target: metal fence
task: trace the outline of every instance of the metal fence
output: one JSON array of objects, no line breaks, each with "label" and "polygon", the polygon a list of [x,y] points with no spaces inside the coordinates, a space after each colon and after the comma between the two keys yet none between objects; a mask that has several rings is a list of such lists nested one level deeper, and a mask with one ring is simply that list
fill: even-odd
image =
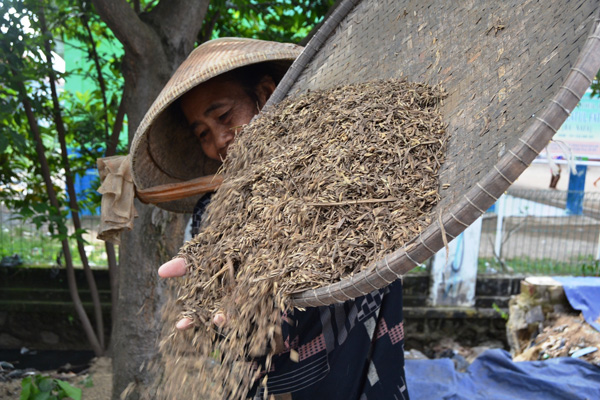
[{"label": "metal fence", "polygon": [[[479,256],[479,273],[504,273],[600,275],[597,261],[600,257],[600,193],[569,192],[554,190],[536,190],[510,189],[483,217]],[[51,238],[47,228],[37,229],[34,224],[24,222],[0,204],[0,256],[19,254],[26,264],[55,265],[61,244]],[[89,233],[83,236],[87,242],[86,248],[92,264],[101,267],[105,266],[104,242],[97,240],[96,235],[99,216],[82,216],[84,227]],[[77,252],[73,250],[74,260],[78,262]]]},{"label": "metal fence", "polygon": [[509,272],[535,274],[554,274],[597,275],[600,252],[600,193],[569,192],[565,191],[511,189],[484,215],[481,238],[479,257],[480,272]]},{"label": "metal fence", "polygon": [[[25,265],[54,266],[63,263],[61,242],[53,238],[46,225],[38,228],[34,223],[25,221],[16,214],[6,208],[4,204],[0,203],[0,255],[5,263],[13,262],[6,257],[17,256]],[[88,232],[82,236],[86,242],[85,248],[91,265],[95,267],[102,268],[106,266],[105,242],[96,239],[97,228],[99,224],[99,217],[92,215],[81,216],[82,228]],[[74,242],[72,243],[71,251],[75,265],[80,265],[81,261]],[[70,235],[74,232],[73,226],[69,222],[68,227]]]}]

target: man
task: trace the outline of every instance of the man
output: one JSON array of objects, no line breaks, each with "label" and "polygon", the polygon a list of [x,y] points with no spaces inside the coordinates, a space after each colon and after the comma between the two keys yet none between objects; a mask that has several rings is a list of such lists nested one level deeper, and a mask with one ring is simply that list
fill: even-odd
[{"label": "man", "polygon": [[[274,65],[295,58],[299,49],[289,45],[245,39],[224,38],[208,42],[197,48],[176,72],[142,122],[132,145],[134,178],[137,186],[148,187],[149,183],[158,184],[170,183],[167,179],[195,178],[188,171],[198,165],[196,177],[214,170],[225,158],[239,128],[248,123],[260,110],[273,92],[280,77]],[[386,288],[343,304],[294,311],[282,316],[282,337],[267,380],[268,393],[283,399],[408,399],[404,376],[402,302],[401,282],[397,281]],[[159,267],[159,275],[164,278],[185,276],[187,269],[183,259],[174,259]],[[198,226],[208,197],[196,201],[194,226]],[[227,317],[222,313],[215,313],[213,324],[221,327],[227,324]],[[193,327],[193,320],[183,318],[175,326],[182,330]],[[251,393],[261,399],[264,390],[257,382]],[[256,48],[274,50],[263,57],[256,57]],[[162,175],[153,182],[144,177]],[[182,205],[171,202],[168,207],[173,209]],[[181,130],[182,121],[191,137]],[[290,358],[292,348],[299,357]],[[201,63],[211,57],[211,65]],[[193,150],[194,144],[199,144],[201,150]],[[212,161],[212,170],[205,166]]]}]

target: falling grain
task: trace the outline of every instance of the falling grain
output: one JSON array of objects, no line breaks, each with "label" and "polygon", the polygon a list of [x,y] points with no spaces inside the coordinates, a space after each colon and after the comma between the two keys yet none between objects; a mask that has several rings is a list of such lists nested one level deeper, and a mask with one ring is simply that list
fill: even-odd
[{"label": "falling grain", "polygon": [[[265,112],[240,133],[224,165],[224,183],[212,199],[200,234],[184,246],[179,255],[187,260],[190,270],[179,292],[179,304],[185,316],[192,318],[198,328],[192,336],[176,335],[163,343],[163,353],[175,349],[175,340],[187,340],[186,348],[193,347],[200,358],[214,361],[204,368],[196,392],[215,398],[243,398],[259,371],[244,359],[271,352],[274,328],[280,326],[280,316],[291,294],[331,284],[359,271],[420,233],[434,218],[431,213],[438,200],[438,171],[443,162],[447,137],[444,124],[437,109],[444,93],[440,88],[399,80],[387,80],[312,92],[284,102]],[[227,331],[217,331],[209,321],[219,309],[228,315]]]}]

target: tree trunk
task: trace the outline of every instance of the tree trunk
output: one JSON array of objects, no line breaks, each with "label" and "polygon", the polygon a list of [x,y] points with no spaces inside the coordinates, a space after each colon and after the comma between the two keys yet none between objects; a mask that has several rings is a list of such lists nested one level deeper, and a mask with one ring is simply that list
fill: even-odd
[{"label": "tree trunk", "polygon": [[164,282],[160,282],[157,273],[157,267],[174,256],[182,243],[184,224],[183,217],[163,211],[153,206],[149,206],[135,202],[139,215],[131,232],[123,234],[120,249],[118,276],[118,300],[116,312],[113,318],[112,347],[114,375],[113,380],[113,399],[117,400],[125,389],[129,389],[127,399],[139,399],[141,391],[156,379],[146,368],[157,354],[157,340],[161,329],[160,310],[163,303]]},{"label": "tree trunk", "polygon": [[[42,175],[47,191],[51,206],[58,212],[61,208],[51,180],[51,175],[37,121],[33,113],[31,103],[28,97],[24,84],[20,80],[19,85],[19,96],[24,109],[26,113],[31,133],[34,140]],[[69,290],[77,314],[82,324],[87,337],[96,355],[103,355],[103,349],[95,334],[94,330],[85,311],[78,293],[73,264],[67,237],[64,237],[61,241],[66,267]],[[67,232],[66,228],[62,222],[58,221],[55,224],[57,230],[61,235],[66,236]],[[11,71],[14,77],[18,75],[15,71]]]},{"label": "tree trunk", "polygon": [[[114,376],[113,381],[113,400],[120,399],[121,393],[127,389],[127,399],[139,399],[144,387],[148,385],[155,379],[145,367],[157,355],[157,342],[160,331],[160,311],[163,301],[163,285],[159,280],[157,268],[176,254],[183,241],[184,222],[181,216],[163,211],[157,207],[136,201],[135,206],[138,212],[138,217],[135,221],[133,230],[123,234],[119,248],[118,289],[118,300],[115,314],[113,315],[112,346]],[[141,69],[138,61],[131,61],[132,57],[125,54],[126,74],[125,100],[129,124],[129,133],[132,135],[146,111],[165,83],[151,67]]]},{"label": "tree trunk", "polygon": [[[77,200],[77,195],[75,190],[74,175],[71,171],[66,142],[66,133],[64,123],[62,117],[54,71],[52,65],[52,58],[50,41],[51,35],[47,28],[45,18],[45,10],[41,6],[38,15],[42,32],[46,38],[44,42],[44,51],[48,67],[48,72],[49,84],[51,91],[51,97],[53,105],[53,116],[60,145],[62,162],[65,173],[65,180],[73,224],[76,232],[82,229]],[[104,329],[103,318],[98,289],[92,272],[90,267],[82,238],[77,235],[76,241],[82,264],[92,299],[96,326],[96,336],[103,351],[96,356],[102,355],[105,348],[104,337]]]},{"label": "tree trunk", "polygon": [[[122,131],[125,113],[124,101],[120,101],[114,123],[112,127],[112,132],[109,132],[108,121],[108,111],[107,90],[105,81],[103,76],[101,58],[96,50],[97,44],[89,24],[89,19],[86,13],[82,11],[80,18],[87,34],[88,44],[88,57],[93,61],[95,69],[97,82],[101,92],[104,109],[104,114],[105,142],[106,148],[104,157],[108,157],[115,156],[119,142],[120,133]],[[105,242],[105,250],[107,257],[111,295],[111,321],[115,318],[118,299],[118,267],[114,243],[109,242]],[[80,8],[84,10],[83,0],[80,0]],[[103,347],[107,349],[103,342]]]}]

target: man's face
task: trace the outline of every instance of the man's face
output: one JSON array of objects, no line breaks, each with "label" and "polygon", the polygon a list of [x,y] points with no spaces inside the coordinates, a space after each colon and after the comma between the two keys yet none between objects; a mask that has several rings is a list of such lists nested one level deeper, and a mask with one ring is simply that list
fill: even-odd
[{"label": "man's face", "polygon": [[229,146],[233,141],[237,132],[244,125],[249,123],[255,114],[259,113],[259,106],[263,106],[271,92],[263,99],[259,89],[257,95],[261,104],[256,104],[244,89],[240,83],[223,75],[214,78],[197,86],[181,97],[181,108],[194,134],[200,141],[203,150],[206,156],[217,161],[222,161],[226,158]]}]

